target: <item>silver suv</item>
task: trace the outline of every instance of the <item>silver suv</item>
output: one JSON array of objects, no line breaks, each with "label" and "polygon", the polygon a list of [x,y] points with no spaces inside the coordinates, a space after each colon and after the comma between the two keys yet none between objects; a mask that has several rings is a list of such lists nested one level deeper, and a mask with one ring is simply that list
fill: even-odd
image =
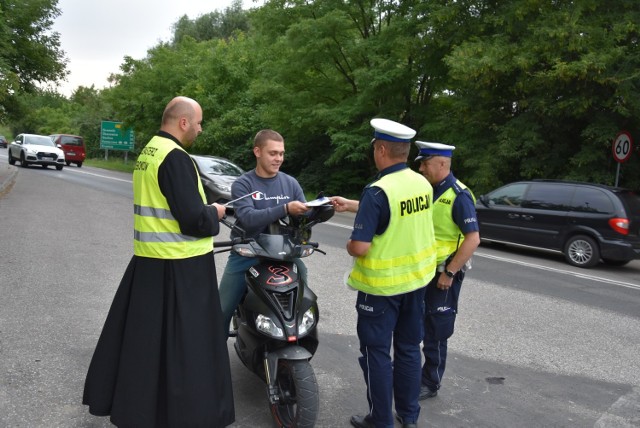
[{"label": "silver suv", "polygon": [[8,158],[9,164],[14,165],[18,160],[22,167],[27,167],[31,164],[36,164],[46,168],[50,165],[55,166],[57,170],[62,170],[65,163],[65,157],[61,148],[56,146],[50,137],[33,134],[19,134],[14,141],[9,145],[8,152]]}]

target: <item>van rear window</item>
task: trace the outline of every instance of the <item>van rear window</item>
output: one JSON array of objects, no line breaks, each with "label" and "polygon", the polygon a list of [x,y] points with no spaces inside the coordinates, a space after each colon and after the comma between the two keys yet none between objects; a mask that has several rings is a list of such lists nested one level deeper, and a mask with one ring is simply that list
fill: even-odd
[{"label": "van rear window", "polygon": [[595,213],[614,213],[614,208],[613,203],[605,191],[596,188],[582,187],[578,187],[572,201],[572,211]]},{"label": "van rear window", "polygon": [[61,145],[81,146],[83,145],[83,142],[81,138],[75,137],[64,137],[63,136]]}]

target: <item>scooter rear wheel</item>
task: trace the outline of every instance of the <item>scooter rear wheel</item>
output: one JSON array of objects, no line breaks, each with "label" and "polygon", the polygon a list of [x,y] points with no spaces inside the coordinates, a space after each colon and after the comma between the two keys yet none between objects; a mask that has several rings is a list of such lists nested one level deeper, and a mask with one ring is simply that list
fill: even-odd
[{"label": "scooter rear wheel", "polygon": [[279,403],[271,405],[272,416],[278,428],[309,428],[314,427],[318,414],[319,402],[317,382],[312,366],[307,360],[279,360],[276,383],[279,393]]}]

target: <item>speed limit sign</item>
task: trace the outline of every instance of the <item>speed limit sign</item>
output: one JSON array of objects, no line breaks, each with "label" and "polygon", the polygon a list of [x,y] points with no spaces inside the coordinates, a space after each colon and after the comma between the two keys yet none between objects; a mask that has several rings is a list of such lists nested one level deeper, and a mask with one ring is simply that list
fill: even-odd
[{"label": "speed limit sign", "polygon": [[626,131],[621,131],[616,137],[614,141],[612,146],[613,156],[616,162],[622,163],[628,160],[631,155],[633,145],[631,135]]}]

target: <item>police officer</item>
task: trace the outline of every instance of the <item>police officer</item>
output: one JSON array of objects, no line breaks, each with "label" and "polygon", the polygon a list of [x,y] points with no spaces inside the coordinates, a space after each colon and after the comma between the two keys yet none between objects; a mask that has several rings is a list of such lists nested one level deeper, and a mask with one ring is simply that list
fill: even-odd
[{"label": "police officer", "polygon": [[420,172],[424,175],[434,188],[433,218],[437,252],[438,271],[427,287],[425,298],[426,310],[423,349],[425,360],[422,370],[422,381],[420,395],[420,400],[436,397],[444,373],[447,354],[447,339],[453,334],[461,285],[465,275],[465,266],[480,243],[480,238],[475,206],[475,200],[470,190],[461,182],[455,178],[451,171],[451,159],[455,147],[439,143],[416,141],[420,153],[415,160],[420,161]]},{"label": "police officer", "polygon": [[[356,212],[353,232],[347,244],[347,252],[356,259],[347,281],[348,285],[357,290],[356,308],[358,316],[357,327],[361,355],[359,362],[364,374],[369,410],[365,416],[354,415],[349,422],[357,428],[394,427],[392,404],[394,398],[396,411],[404,427],[415,427],[419,416],[420,370],[421,366],[420,343],[423,337],[423,326],[425,286],[435,274],[436,258],[432,216],[432,188],[428,181],[407,167],[406,163],[414,130],[403,125],[386,119],[372,119],[371,124],[376,131],[372,141],[374,161],[379,172],[374,181],[363,189],[361,201],[349,200],[339,197],[331,198],[336,210]],[[392,341],[394,348],[393,361],[390,352]]]}]

